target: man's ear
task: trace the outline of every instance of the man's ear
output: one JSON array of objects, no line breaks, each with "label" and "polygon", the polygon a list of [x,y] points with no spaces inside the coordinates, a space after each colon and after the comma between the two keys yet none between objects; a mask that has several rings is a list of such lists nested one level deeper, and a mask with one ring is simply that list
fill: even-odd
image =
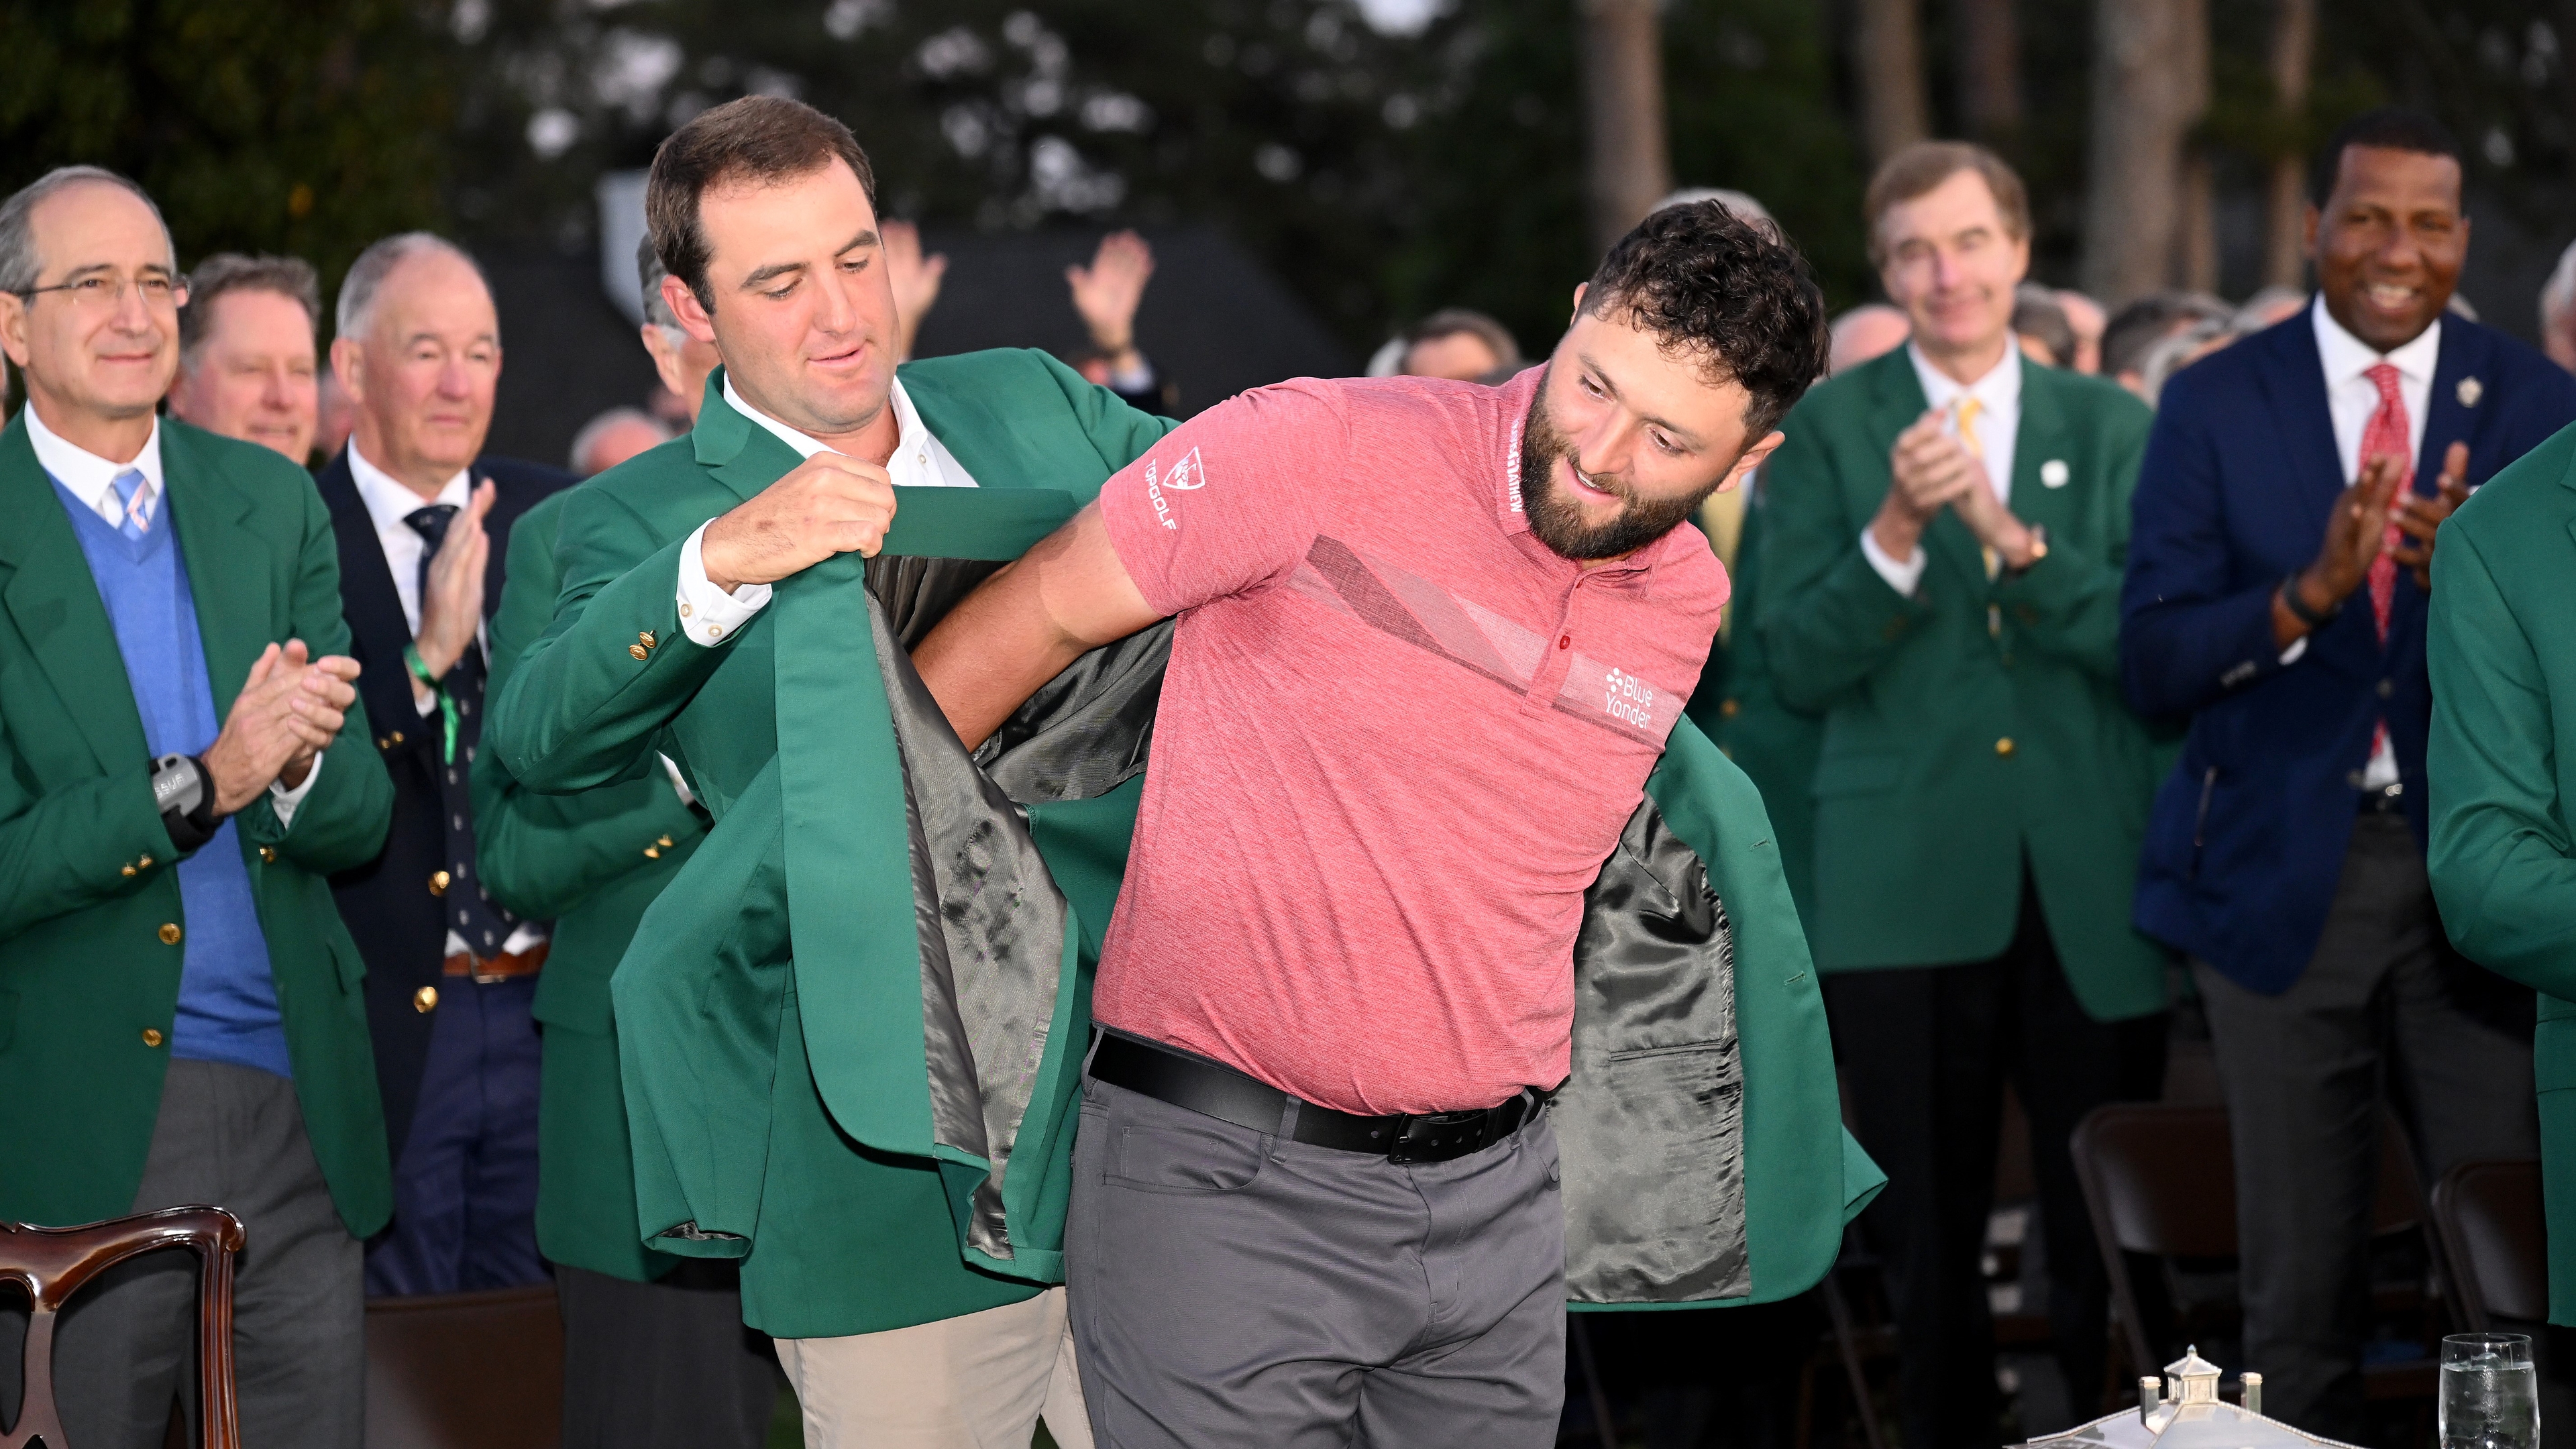
[{"label": "man's ear", "polygon": [[666,275],[661,284],[663,298],[684,331],[699,341],[713,346],[716,342],[711,316],[694,291],[678,278]]},{"label": "man's ear", "polygon": [[1785,440],[1785,433],[1774,429],[1740,456],[1719,491],[1725,491],[1742,486],[1749,477]]},{"label": "man's ear", "polygon": [[14,293],[0,293],[0,350],[23,371],[31,354],[26,334],[26,300]]},{"label": "man's ear", "polygon": [[2303,204],[2302,230],[2302,256],[2311,261],[2317,259],[2321,214],[2319,208],[2314,203]]},{"label": "man's ear", "polygon": [[1572,310],[1570,314],[1569,321],[1581,314],[1585,297],[1588,291],[1589,282],[1587,281],[1577,285],[1573,292]]},{"label": "man's ear", "polygon": [[364,400],[363,349],[355,338],[339,337],[331,343],[329,358],[332,369],[353,404],[362,404]]}]

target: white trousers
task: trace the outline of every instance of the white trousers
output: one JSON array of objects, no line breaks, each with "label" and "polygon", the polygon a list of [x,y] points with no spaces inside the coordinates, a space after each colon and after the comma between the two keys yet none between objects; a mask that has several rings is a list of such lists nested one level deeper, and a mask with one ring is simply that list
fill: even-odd
[{"label": "white trousers", "polygon": [[1063,1286],[1057,1286],[1023,1302],[908,1328],[841,1337],[775,1340],[776,1351],[800,1404],[807,1449],[1026,1449],[1041,1417],[1060,1449],[1092,1449],[1093,1440],[1080,1387]]}]

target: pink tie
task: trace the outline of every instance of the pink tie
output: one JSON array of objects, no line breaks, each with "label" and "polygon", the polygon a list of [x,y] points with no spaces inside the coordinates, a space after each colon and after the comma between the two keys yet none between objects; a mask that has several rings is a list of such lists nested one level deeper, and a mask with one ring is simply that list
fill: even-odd
[{"label": "pink tie", "polygon": [[[2380,405],[2366,423],[2359,450],[2363,465],[2378,457],[2391,454],[2399,460],[2400,472],[2397,496],[2402,498],[2411,488],[2413,476],[2408,418],[2399,383],[2399,371],[2384,361],[2369,368],[2365,374],[2380,393]],[[2397,568],[2394,551],[2405,543],[2405,534],[2392,522],[2387,527],[2381,550],[2369,568],[2368,585],[2379,637],[2384,645],[2389,626]]]}]

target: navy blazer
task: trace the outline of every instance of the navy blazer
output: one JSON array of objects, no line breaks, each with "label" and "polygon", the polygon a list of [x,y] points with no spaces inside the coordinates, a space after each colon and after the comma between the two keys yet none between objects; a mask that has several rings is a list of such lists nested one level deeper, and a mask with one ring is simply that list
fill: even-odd
[{"label": "navy blazer", "polygon": [[[345,449],[321,469],[315,482],[329,512],[339,551],[343,611],[352,635],[351,655],[363,668],[357,685],[394,788],[393,816],[384,847],[372,861],[332,877],[335,898],[367,968],[365,996],[391,1150],[398,1161],[421,1089],[433,1017],[416,1009],[414,996],[422,986],[442,986],[446,916],[427,882],[447,859],[439,788],[438,721],[418,715],[402,655],[413,636],[373,521],[355,485]],[[484,524],[493,545],[486,575],[485,618],[497,609],[505,581],[504,558],[510,528],[530,506],[578,480],[558,469],[504,458],[484,457],[470,468],[474,481],[493,480],[496,498]]]},{"label": "navy blazer", "polygon": [[[2166,385],[2134,493],[2132,538],[2122,600],[2121,664],[2127,696],[2142,714],[2189,719],[2188,742],[2152,807],[2133,920],[2141,931],[2200,958],[2248,989],[2278,994],[2300,977],[2320,938],[2355,824],[2359,788],[2378,720],[2385,719],[2400,773],[2404,810],[2421,844],[2427,829],[2424,761],[2431,706],[2424,654],[2426,597],[2409,570],[2399,570],[2386,645],[2379,640],[2367,589],[2357,590],[2331,622],[2310,634],[2304,657],[2284,667],[2270,628],[2273,591],[2314,557],[2343,478],[2311,314],[2308,310],[2185,369]],[[2467,442],[2472,488],[2576,418],[2576,381],[2522,342],[2454,315],[2445,317],[2414,486],[2431,495],[2449,444]]]}]

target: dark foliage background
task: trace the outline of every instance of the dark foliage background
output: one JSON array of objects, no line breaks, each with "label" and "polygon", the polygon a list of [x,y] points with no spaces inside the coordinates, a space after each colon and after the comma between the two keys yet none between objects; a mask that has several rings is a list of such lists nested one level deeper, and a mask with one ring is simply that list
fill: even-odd
[{"label": "dark foliage background", "polygon": [[[13,187],[61,161],[90,160],[134,173],[164,204],[187,259],[222,247],[298,251],[335,277],[367,239],[404,226],[440,226],[475,242],[584,249],[595,221],[591,185],[602,169],[643,166],[661,135],[699,108],[751,90],[795,94],[846,117],[878,160],[888,212],[947,227],[1214,223],[1266,261],[1357,353],[1413,315],[1454,302],[1493,310],[1537,347],[1561,324],[1570,287],[1589,269],[1580,211],[1582,139],[1574,0],[1416,0],[1380,1],[1173,0],[7,0],[0,4],[0,186]],[[2327,5],[2312,106],[2289,125],[2275,116],[2263,64],[2270,5],[2212,3],[2217,100],[2202,132],[2218,171],[2224,282],[2239,296],[2258,280],[2262,167],[2363,106],[2394,97],[2432,106],[2471,142],[2481,258],[2551,252],[2576,225],[2567,188],[2576,94],[2561,35],[2576,39],[2576,0],[2349,0]],[[1810,253],[1837,306],[1872,293],[1855,213],[1863,174],[1848,78],[1848,18],[1835,0],[1667,0],[1665,34],[1671,142],[1677,181],[1738,186],[1766,199]],[[2043,276],[2071,278],[2080,238],[2091,59],[2088,0],[2019,0],[2025,125],[1999,142],[2033,181]],[[1938,125],[1956,126],[1951,0],[1925,0],[1925,46]]]}]

